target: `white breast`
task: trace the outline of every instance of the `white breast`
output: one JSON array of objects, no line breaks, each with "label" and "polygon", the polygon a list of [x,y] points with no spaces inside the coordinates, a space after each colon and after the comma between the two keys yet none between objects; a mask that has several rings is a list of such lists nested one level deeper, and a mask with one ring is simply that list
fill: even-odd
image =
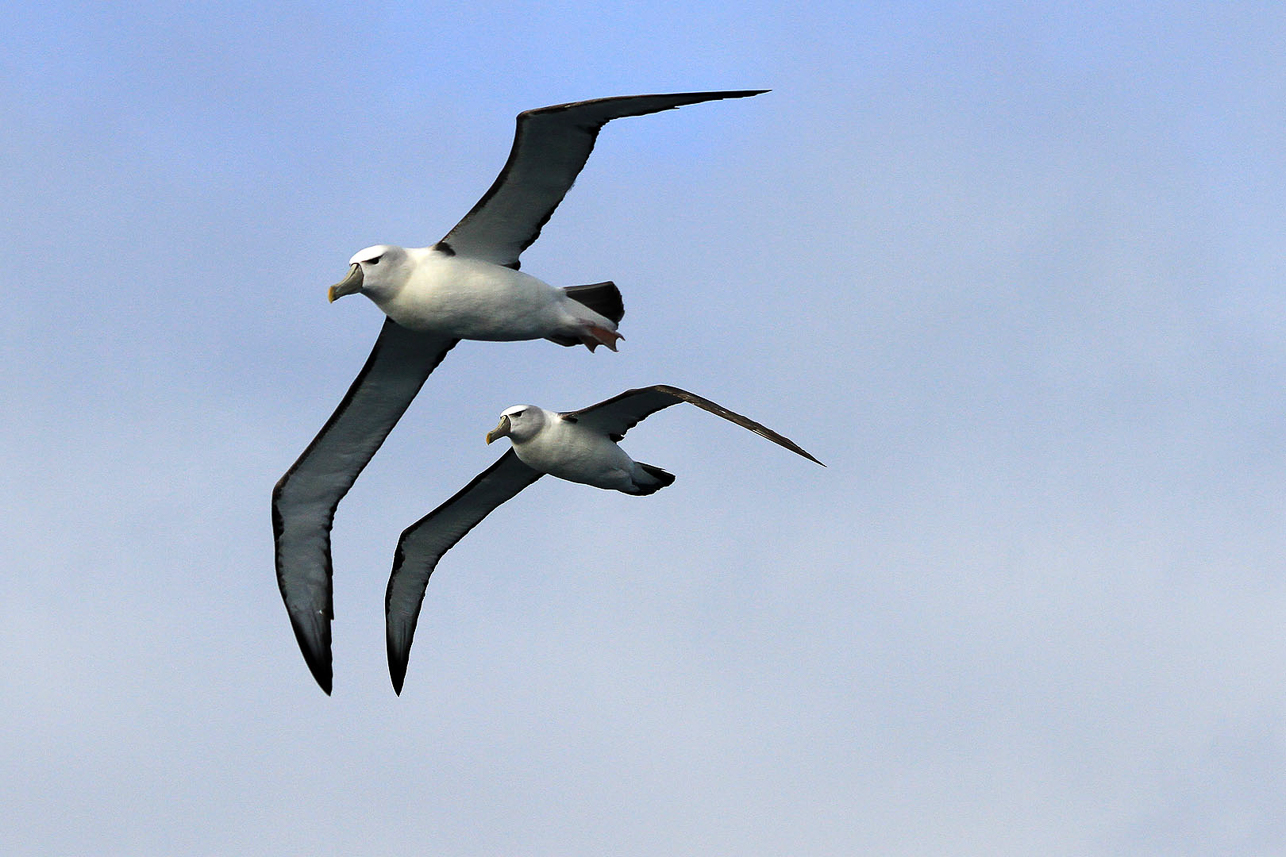
[{"label": "white breast", "polygon": [[555,414],[548,412],[546,425],[536,436],[521,444],[515,442],[514,449],[520,460],[532,468],[556,477],[605,489],[622,490],[632,484],[633,461],[618,445],[602,434],[590,431],[575,423],[567,421]]},{"label": "white breast", "polygon": [[563,298],[561,291],[528,274],[479,260],[447,255],[427,247],[410,251],[411,270],[405,283],[395,295],[375,301],[388,316],[405,327],[466,339],[509,341],[542,338],[557,326],[560,316],[558,308]]}]

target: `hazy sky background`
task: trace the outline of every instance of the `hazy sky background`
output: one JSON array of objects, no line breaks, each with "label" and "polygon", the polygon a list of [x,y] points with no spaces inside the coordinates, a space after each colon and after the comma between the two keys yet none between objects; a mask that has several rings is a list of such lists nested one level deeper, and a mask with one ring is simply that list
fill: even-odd
[{"label": "hazy sky background", "polygon": [[[737,3],[74,4],[21,2],[9,8],[0,60],[0,245],[5,263],[0,314],[0,605],[0,852],[16,855],[1184,855],[1286,853],[1286,161],[1286,14],[1277,4]],[[506,157],[519,110],[602,95],[770,87],[772,94],[614,122],[523,268],[558,285],[615,279],[626,298],[621,354],[527,344],[464,343],[450,354],[340,508],[335,526],[335,696],[326,698],[303,665],[275,584],[269,491],[333,410],[367,355],[383,316],[365,299],[325,303],[352,252],[378,241],[419,246],[438,240],[486,189]],[[675,486],[643,500],[544,479],[480,526],[443,560],[430,585],[402,698],[392,694],[385,663],[382,597],[398,533],[496,459],[482,436],[516,402],[567,410],[652,382],[688,387],[784,432],[830,465],[824,470],[693,408],[669,409],[632,431],[625,448],[679,476]]]}]

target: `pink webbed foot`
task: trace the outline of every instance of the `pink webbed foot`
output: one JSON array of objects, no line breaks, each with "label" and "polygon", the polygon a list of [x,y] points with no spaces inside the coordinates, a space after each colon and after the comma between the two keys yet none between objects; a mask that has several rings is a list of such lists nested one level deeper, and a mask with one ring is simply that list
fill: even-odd
[{"label": "pink webbed foot", "polygon": [[625,339],[620,333],[592,324],[586,326],[580,334],[580,340],[592,353],[600,343],[614,352],[617,351],[616,342]]}]

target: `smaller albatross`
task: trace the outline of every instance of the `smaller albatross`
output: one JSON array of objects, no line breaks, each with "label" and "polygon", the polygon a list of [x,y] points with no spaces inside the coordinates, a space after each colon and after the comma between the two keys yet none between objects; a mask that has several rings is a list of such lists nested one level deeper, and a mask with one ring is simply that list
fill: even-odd
[{"label": "smaller albatross", "polygon": [[367,361],[328,421],[273,489],[272,510],[278,584],[301,651],[316,681],[328,695],[332,686],[331,621],[333,617],[330,531],[336,508],[433,371],[459,340],[519,341],[545,338],[560,345],[615,348],[624,311],[621,295],[612,281],[559,289],[519,270],[521,253],[535,241],[586,163],[601,129],[611,120],[649,114],[709,101],[755,96],[763,89],[611,97],[540,108],[519,113],[510,155],[496,180],[471,210],[438,243],[418,249],[379,244],[352,255],[347,276],[328,291],[330,301],[352,294],[365,294],[387,315]]},{"label": "smaller albatross", "polygon": [[395,692],[401,693],[416,625],[430,575],[443,555],[486,516],[545,474],[572,481],[638,496],[649,495],[673,483],[675,477],[658,467],[635,461],[617,445],[629,429],[653,413],[679,403],[688,402],[754,432],[820,465],[817,459],[789,439],[763,425],[700,396],[672,386],[659,385],[632,390],[577,411],[557,413],[527,404],[505,409],[496,428],[485,436],[488,444],[507,436],[513,447],[461,491],[404,531],[399,541],[386,594],[386,628],[389,669]]}]

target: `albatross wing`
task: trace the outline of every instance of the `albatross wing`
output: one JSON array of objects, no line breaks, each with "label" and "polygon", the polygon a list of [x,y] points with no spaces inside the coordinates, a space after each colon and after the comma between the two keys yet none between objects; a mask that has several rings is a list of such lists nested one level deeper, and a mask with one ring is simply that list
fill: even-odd
[{"label": "albatross wing", "polygon": [[580,410],[565,414],[583,425],[608,435],[614,441],[619,441],[629,429],[653,413],[681,402],[690,403],[747,429],[816,463],[822,463],[789,439],[759,423],[700,396],[678,388],[666,385],[632,389],[612,398]]},{"label": "albatross wing", "polygon": [[386,594],[386,628],[388,663],[394,689],[400,696],[409,658],[409,652],[429,578],[442,555],[491,512],[540,478],[542,474],[522,463],[511,449],[458,493],[404,531],[399,541]]},{"label": "albatross wing", "polygon": [[[386,641],[390,674],[395,691],[401,694],[415,629],[429,579],[441,557],[485,517],[541,477],[542,473],[522,462],[513,448],[456,494],[403,532],[398,544],[386,595]],[[559,415],[618,441],[627,430],[652,413],[686,401],[731,421],[821,465],[817,459],[785,437],[760,424],[704,398],[675,387],[661,385],[630,390],[582,410]]]},{"label": "albatross wing", "polygon": [[278,584],[302,652],[315,679],[328,695],[332,687],[330,623],[333,617],[330,532],[336,507],[392,429],[427,378],[454,345],[455,339],[411,331],[387,319],[369,357],[342,401],[318,434],[276,485],[271,498]]},{"label": "albatross wing", "polygon": [[644,115],[704,101],[753,96],[768,90],[749,90],[612,97],[539,108],[518,114],[514,141],[507,162],[488,191],[438,245],[440,249],[518,269],[520,253],[532,244],[583,168],[593,148],[599,130],[612,119]]}]

